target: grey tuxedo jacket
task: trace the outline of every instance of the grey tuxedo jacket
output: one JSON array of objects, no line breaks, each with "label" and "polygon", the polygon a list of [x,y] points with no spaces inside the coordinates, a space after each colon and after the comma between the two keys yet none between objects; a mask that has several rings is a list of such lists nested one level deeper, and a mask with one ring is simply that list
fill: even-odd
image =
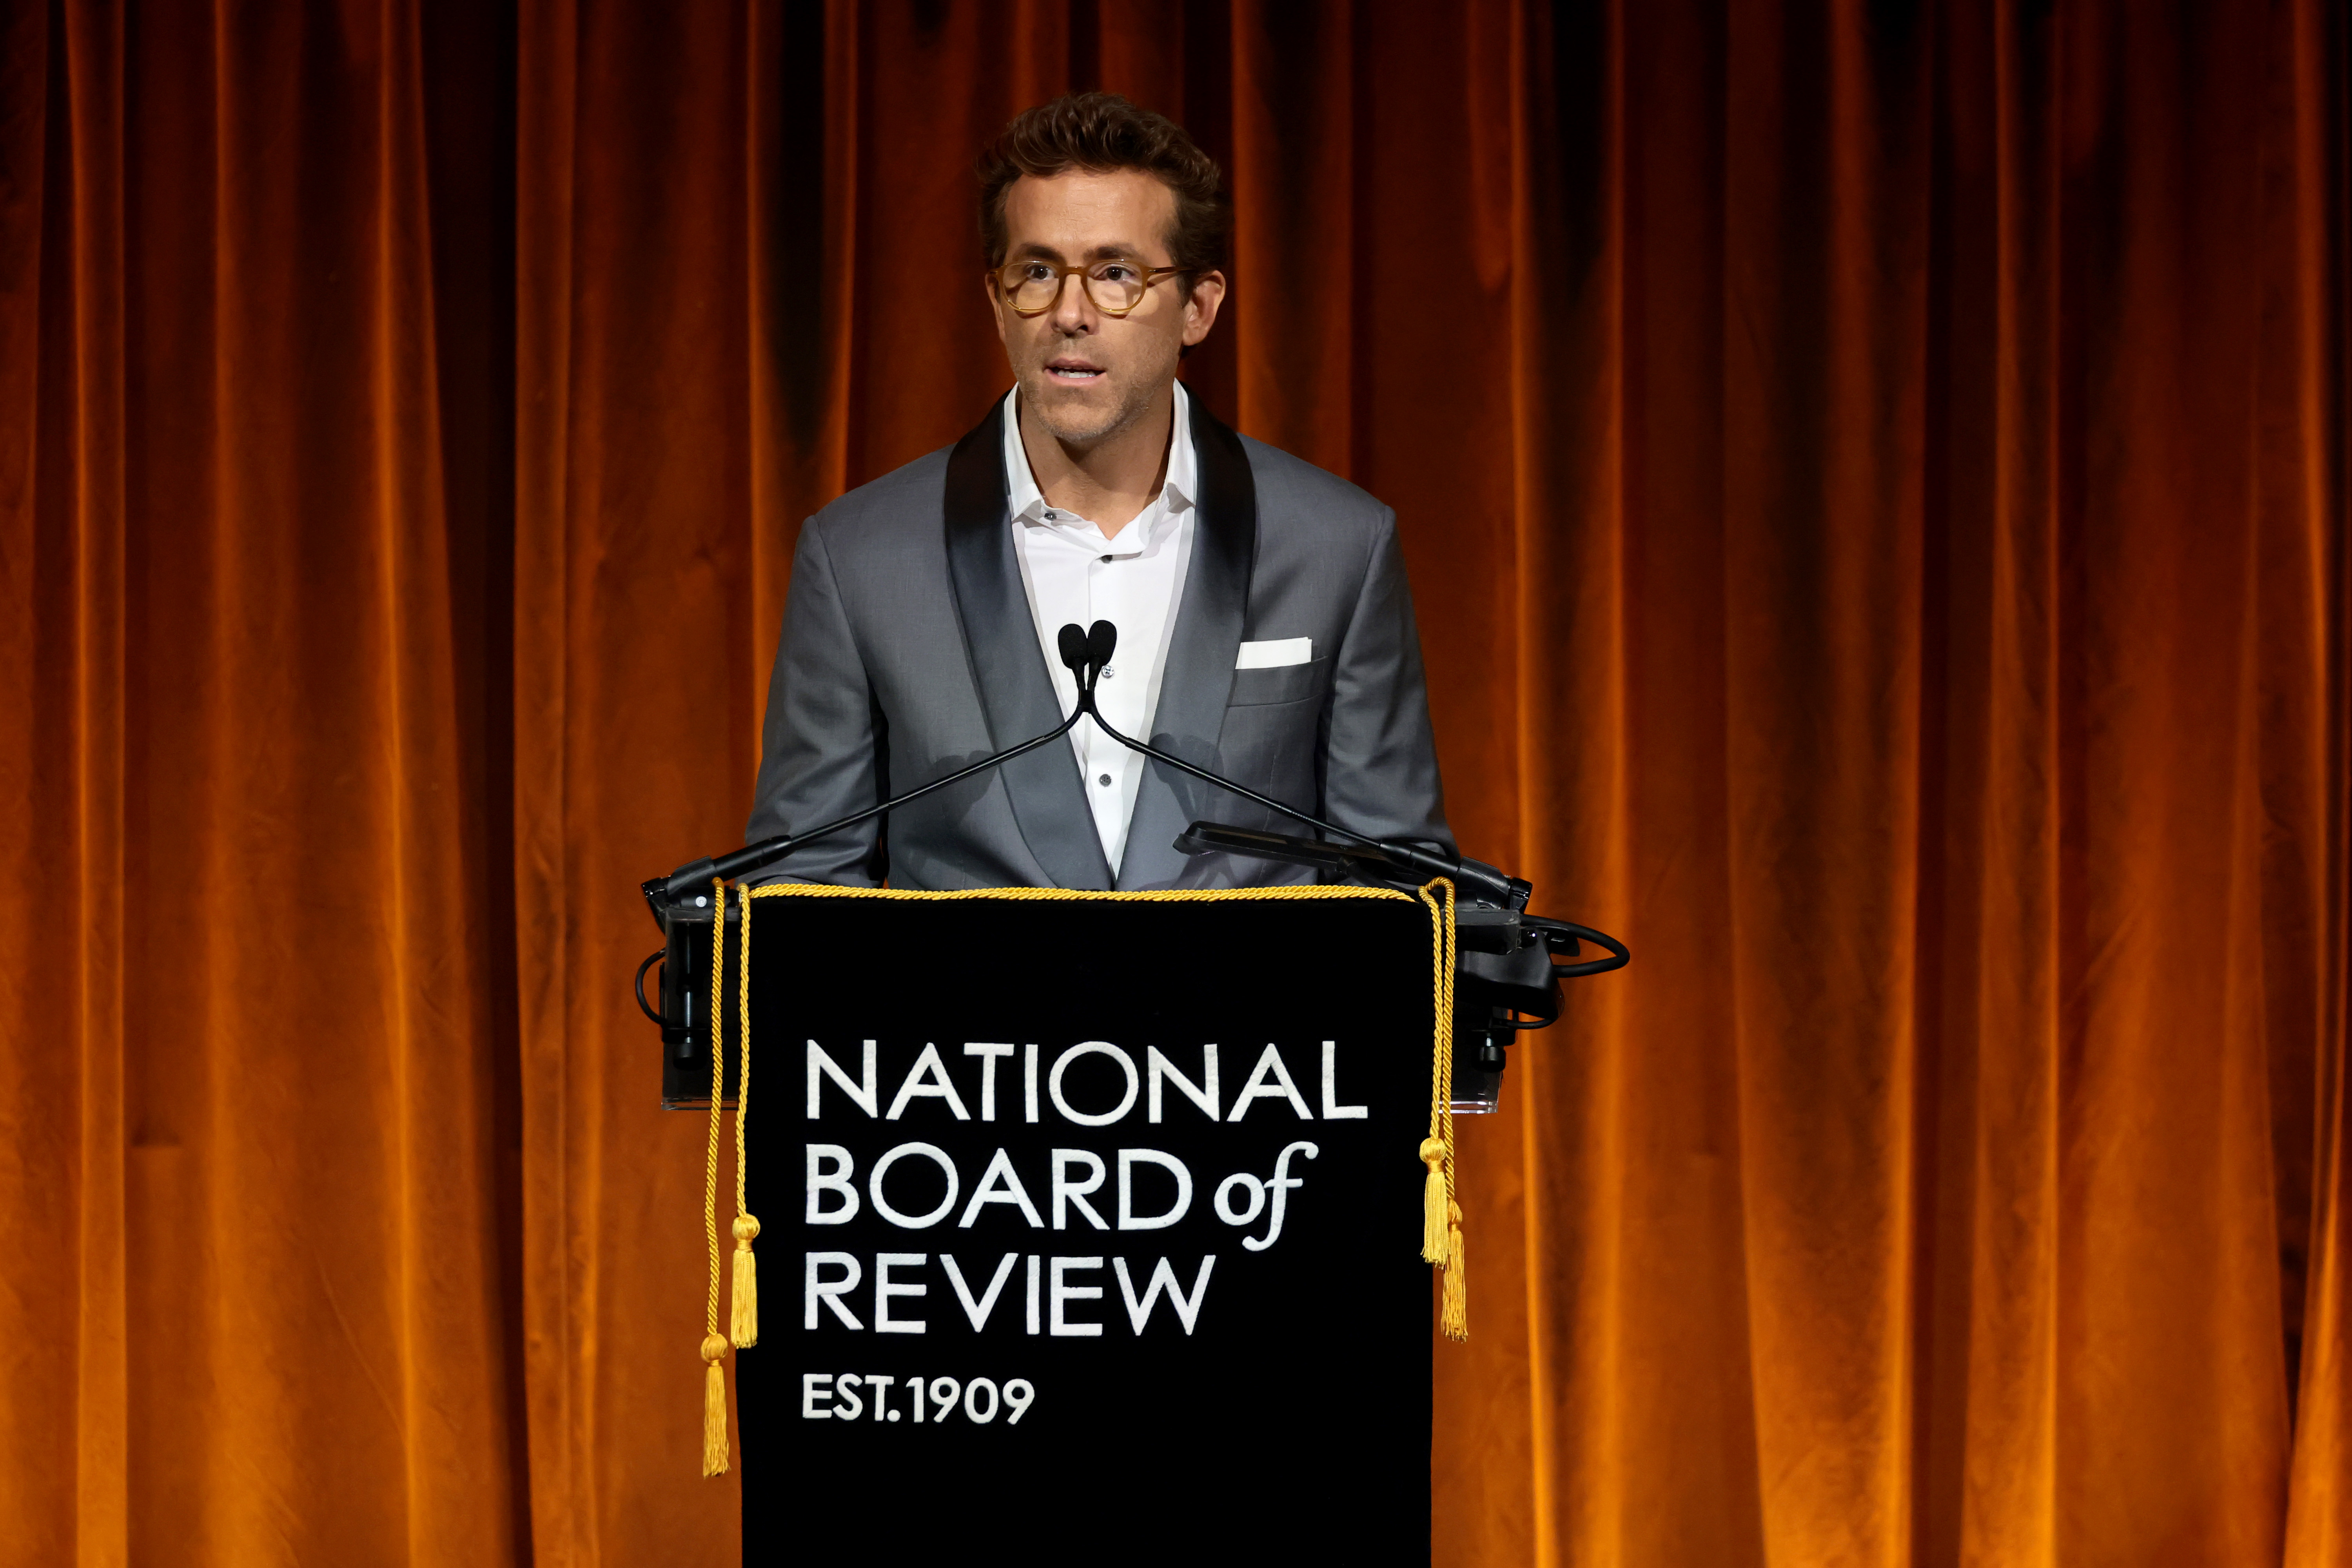
[{"label": "grey tuxedo jacket", "polygon": [[[1417,633],[1391,510],[1345,481],[1227,428],[1192,400],[1200,490],[1193,541],[1150,739],[1167,752],[1358,832],[1454,848],[1444,816]],[[766,715],[761,762],[746,842],[812,829],[1052,729],[1062,721],[1013,549],[999,408],[961,441],[840,498],[806,522],[798,542]],[[1196,818],[1292,834],[1308,832],[1297,822],[1148,760],[1117,878],[1101,848],[1074,749],[1061,740],[862,826],[804,846],[761,879],[940,889],[1020,885],[1095,889],[1223,887],[1311,879],[1307,870],[1213,854],[1187,858],[1173,841]],[[1310,637],[1313,660],[1288,667],[1235,669],[1241,642]]]}]

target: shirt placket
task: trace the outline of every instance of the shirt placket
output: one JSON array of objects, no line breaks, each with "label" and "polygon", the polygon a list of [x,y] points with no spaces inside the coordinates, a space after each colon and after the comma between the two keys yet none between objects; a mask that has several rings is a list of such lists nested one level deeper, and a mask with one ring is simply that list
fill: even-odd
[{"label": "shirt placket", "polygon": [[[1107,619],[1121,627],[1121,647],[1115,652],[1097,689],[1098,701],[1112,725],[1126,733],[1134,733],[1131,691],[1133,682],[1120,667],[1139,668],[1134,658],[1146,652],[1135,639],[1140,632],[1132,601],[1132,566],[1149,521],[1148,510],[1121,533],[1125,549],[1115,547],[1102,552],[1087,567],[1090,619]],[[1088,773],[1095,814],[1110,826],[1113,842],[1118,843],[1133,754],[1097,726],[1088,725]]]}]

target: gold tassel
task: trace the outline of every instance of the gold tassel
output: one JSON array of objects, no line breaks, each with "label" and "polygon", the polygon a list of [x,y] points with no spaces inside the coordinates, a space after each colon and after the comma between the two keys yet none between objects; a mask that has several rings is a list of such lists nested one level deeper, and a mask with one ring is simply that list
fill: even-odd
[{"label": "gold tassel", "polygon": [[1430,1137],[1421,1142],[1419,1156],[1427,1168],[1424,1188],[1424,1226],[1422,1247],[1423,1260],[1433,1266],[1443,1267],[1447,1257],[1447,1193],[1443,1167],[1446,1145],[1441,1138]]},{"label": "gold tassel", "polygon": [[714,1333],[706,1337],[701,1345],[701,1354],[706,1363],[704,1406],[702,1474],[706,1479],[728,1473],[730,1466],[730,1442],[728,1434],[725,1382],[721,1364],[729,1348],[726,1338]]},{"label": "gold tassel", "polygon": [[1443,1271],[1441,1318],[1442,1331],[1448,1340],[1462,1342],[1468,1338],[1466,1316],[1466,1284],[1462,1210],[1457,1205],[1448,1204],[1450,1222],[1448,1226],[1445,1260]]},{"label": "gold tassel", "polygon": [[732,1221],[732,1233],[736,1241],[733,1268],[730,1336],[737,1349],[756,1345],[758,1338],[758,1311],[755,1258],[751,1245],[761,1230],[755,1216],[745,1214]]}]

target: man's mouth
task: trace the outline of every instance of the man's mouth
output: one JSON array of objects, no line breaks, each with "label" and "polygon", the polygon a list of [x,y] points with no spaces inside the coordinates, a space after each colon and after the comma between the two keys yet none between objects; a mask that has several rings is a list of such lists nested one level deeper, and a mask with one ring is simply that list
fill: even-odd
[{"label": "man's mouth", "polygon": [[1108,373],[1103,368],[1077,360],[1058,358],[1047,363],[1045,368],[1050,377],[1058,381],[1074,384],[1084,384],[1103,378]]}]

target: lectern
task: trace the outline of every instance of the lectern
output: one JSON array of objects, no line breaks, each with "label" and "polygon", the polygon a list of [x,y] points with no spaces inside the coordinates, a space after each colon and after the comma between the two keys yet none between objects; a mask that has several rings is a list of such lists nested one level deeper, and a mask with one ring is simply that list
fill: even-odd
[{"label": "lectern", "polygon": [[[1444,899],[1381,889],[1297,887],[1194,894],[1074,894],[1032,889],[946,895],[772,886],[735,895],[716,967],[721,1052],[749,1067],[736,1091],[760,1278],[758,1342],[735,1356],[746,1563],[994,1560],[1424,1562],[1427,1549],[1432,1274],[1423,1258],[1426,1139],[1444,1121],[1448,910]],[[736,1215],[723,1197],[713,1216],[723,1237]]]}]

